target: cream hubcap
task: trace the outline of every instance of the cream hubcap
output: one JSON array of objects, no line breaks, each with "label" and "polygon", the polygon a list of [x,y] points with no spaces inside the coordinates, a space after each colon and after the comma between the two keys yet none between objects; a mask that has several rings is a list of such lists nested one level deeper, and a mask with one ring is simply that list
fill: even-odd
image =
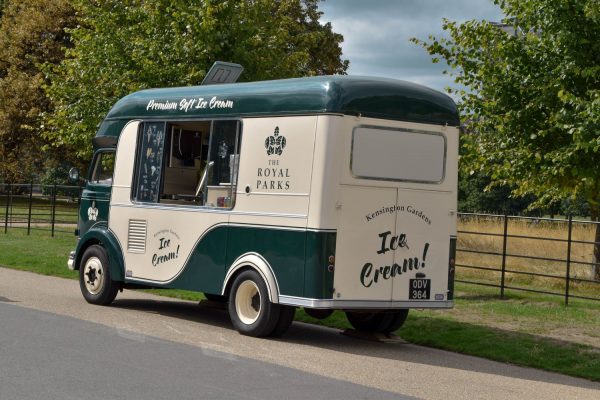
[{"label": "cream hubcap", "polygon": [[259,290],[256,284],[250,280],[245,281],[238,287],[235,299],[235,304],[237,316],[244,324],[249,325],[255,322],[259,317],[261,310],[261,299]]},{"label": "cream hubcap", "polygon": [[99,293],[102,289],[104,282],[104,273],[102,264],[100,260],[96,257],[90,257],[87,261],[84,267],[84,280],[85,286],[89,293],[95,295]]}]

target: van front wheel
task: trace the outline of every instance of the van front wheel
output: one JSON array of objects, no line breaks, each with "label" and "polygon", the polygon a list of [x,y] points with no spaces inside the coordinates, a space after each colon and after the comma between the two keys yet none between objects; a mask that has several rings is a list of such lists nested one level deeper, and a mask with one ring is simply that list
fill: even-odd
[{"label": "van front wheel", "polygon": [[279,320],[280,314],[280,308],[278,304],[271,303],[268,296],[268,292],[266,284],[258,272],[251,270],[247,270],[238,275],[234,281],[230,293],[228,307],[231,320],[234,327],[242,334],[257,337],[262,337],[270,335],[274,330]]},{"label": "van front wheel", "polygon": [[97,245],[93,245],[86,249],[83,255],[79,270],[79,281],[81,291],[86,301],[92,304],[101,305],[109,305],[115,298],[119,288],[119,284],[111,279],[108,257],[103,247]]}]

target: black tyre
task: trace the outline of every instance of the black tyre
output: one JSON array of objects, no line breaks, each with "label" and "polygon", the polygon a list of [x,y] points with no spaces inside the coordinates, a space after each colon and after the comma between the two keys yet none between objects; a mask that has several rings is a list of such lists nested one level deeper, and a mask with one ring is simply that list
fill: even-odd
[{"label": "black tyre", "polygon": [[392,333],[402,327],[406,320],[408,315],[409,309],[401,309],[396,311],[390,312],[393,316],[392,320],[387,328],[382,332],[387,333]]},{"label": "black tyre", "polygon": [[92,245],[84,252],[79,269],[79,281],[81,291],[86,301],[92,304],[101,305],[109,305],[115,298],[119,289],[119,283],[111,279],[108,257],[104,248],[99,245]]},{"label": "black tyre", "polygon": [[268,292],[266,284],[257,271],[253,270],[246,270],[237,276],[234,281],[230,293],[228,307],[230,318],[235,329],[242,334],[257,337],[262,337],[267,336],[273,333],[279,320],[280,314],[280,305],[269,302]]},{"label": "black tyre", "polygon": [[279,319],[273,331],[269,336],[275,337],[279,337],[283,335],[289,328],[294,319],[296,308],[292,306],[279,305],[280,311]]},{"label": "black tyre", "polygon": [[210,301],[221,303],[226,303],[228,299],[227,296],[212,294],[208,293],[204,293],[205,298]]},{"label": "black tyre", "polygon": [[383,312],[348,312],[346,314],[347,319],[356,330],[366,332],[375,332],[379,333],[388,332],[387,329],[390,325],[393,319],[394,314]]},{"label": "black tyre", "polygon": [[335,310],[329,309],[320,309],[308,308],[304,308],[305,313],[311,317],[322,320],[328,318],[334,311]]}]

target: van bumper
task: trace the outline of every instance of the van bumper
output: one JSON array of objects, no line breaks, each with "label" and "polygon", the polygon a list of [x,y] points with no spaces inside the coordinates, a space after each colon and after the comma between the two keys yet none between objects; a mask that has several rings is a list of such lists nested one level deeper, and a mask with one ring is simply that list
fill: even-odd
[{"label": "van bumper", "polygon": [[69,257],[67,263],[69,270],[74,270],[75,268],[75,251],[71,251],[69,255]]},{"label": "van bumper", "polygon": [[351,310],[368,309],[387,309],[442,308],[452,308],[454,304],[453,300],[435,301],[379,301],[357,300],[312,299],[289,296],[279,295],[279,302],[280,304],[311,308],[326,309]]}]

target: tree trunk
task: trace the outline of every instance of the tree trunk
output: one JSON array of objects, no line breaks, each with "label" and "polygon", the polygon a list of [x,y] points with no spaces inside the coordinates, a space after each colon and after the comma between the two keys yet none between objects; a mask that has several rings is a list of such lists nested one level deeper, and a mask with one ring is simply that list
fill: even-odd
[{"label": "tree trunk", "polygon": [[[594,280],[600,281],[600,224],[595,224],[594,242],[596,242],[594,245],[593,256],[592,261],[594,264],[592,267],[592,275]],[[600,206],[595,205],[590,207],[591,219],[596,222],[600,221]]]}]

